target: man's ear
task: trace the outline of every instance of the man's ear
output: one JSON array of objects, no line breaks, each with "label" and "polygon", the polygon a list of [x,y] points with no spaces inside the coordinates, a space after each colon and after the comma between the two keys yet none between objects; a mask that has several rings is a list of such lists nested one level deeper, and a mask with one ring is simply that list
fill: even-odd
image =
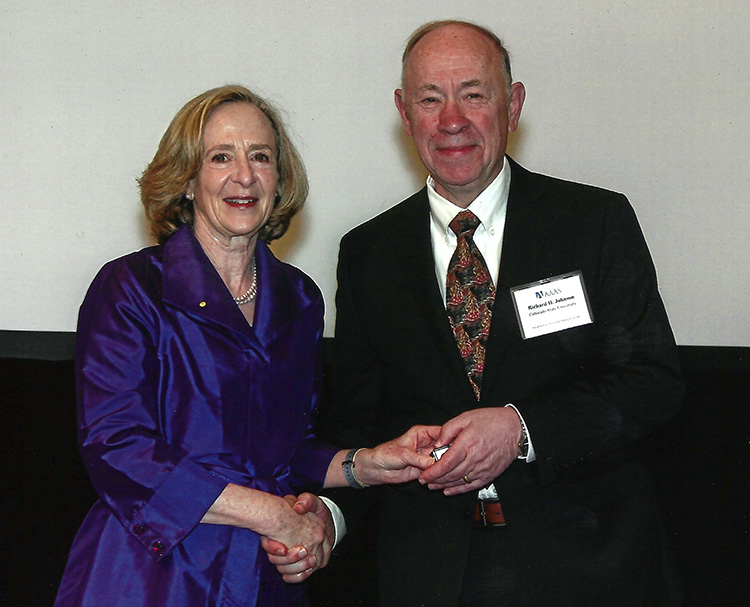
[{"label": "man's ear", "polygon": [[508,104],[508,130],[512,132],[516,130],[520,118],[523,105],[525,98],[525,86],[520,82],[516,82],[511,85],[510,96]]},{"label": "man's ear", "polygon": [[402,122],[408,135],[412,137],[412,133],[410,123],[405,104],[403,98],[403,89],[396,89],[394,94],[394,98],[396,106],[399,112]]}]

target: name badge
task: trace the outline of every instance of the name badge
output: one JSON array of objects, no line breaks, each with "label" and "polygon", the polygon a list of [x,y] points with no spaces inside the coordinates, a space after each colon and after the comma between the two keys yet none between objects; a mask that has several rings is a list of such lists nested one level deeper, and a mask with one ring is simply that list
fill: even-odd
[{"label": "name badge", "polygon": [[593,323],[593,317],[584,284],[581,272],[577,271],[515,287],[510,289],[522,337],[527,339],[552,333],[583,325]]}]

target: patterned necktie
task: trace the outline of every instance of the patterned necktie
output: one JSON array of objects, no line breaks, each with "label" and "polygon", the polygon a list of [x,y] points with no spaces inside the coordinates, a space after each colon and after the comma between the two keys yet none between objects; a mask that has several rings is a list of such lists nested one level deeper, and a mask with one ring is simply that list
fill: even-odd
[{"label": "patterned necktie", "polygon": [[485,360],[485,346],[489,333],[493,306],[495,298],[495,288],[485,262],[473,239],[474,232],[480,223],[479,219],[469,211],[462,211],[452,221],[449,226],[457,237],[457,245],[449,265],[446,286],[446,308],[453,332],[477,400],[480,398],[482,376]]}]

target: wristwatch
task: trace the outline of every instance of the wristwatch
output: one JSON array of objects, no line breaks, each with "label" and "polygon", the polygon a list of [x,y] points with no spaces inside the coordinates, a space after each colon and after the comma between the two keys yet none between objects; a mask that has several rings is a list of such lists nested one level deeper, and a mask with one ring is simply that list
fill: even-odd
[{"label": "wristwatch", "polygon": [[521,421],[522,430],[522,434],[521,438],[517,444],[519,448],[520,454],[518,455],[518,459],[525,459],[528,457],[529,445],[529,438],[527,430],[525,424]]},{"label": "wristwatch", "polygon": [[358,480],[354,472],[356,454],[361,449],[353,448],[346,455],[342,465],[344,476],[349,486],[355,489],[362,489],[369,486]]}]

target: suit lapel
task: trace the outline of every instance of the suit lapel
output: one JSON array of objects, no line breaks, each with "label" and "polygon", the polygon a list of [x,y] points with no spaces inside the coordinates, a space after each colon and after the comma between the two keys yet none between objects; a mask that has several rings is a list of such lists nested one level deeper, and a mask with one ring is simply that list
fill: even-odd
[{"label": "suit lapel", "polygon": [[537,266],[540,253],[544,247],[550,221],[544,221],[544,205],[540,205],[540,196],[535,187],[533,175],[508,158],[511,165],[511,181],[504,233],[500,269],[496,289],[496,299],[494,307],[490,335],[487,346],[487,356],[485,370],[482,381],[484,394],[490,394],[489,389],[498,376],[504,358],[511,344],[520,340],[520,332],[510,289],[517,286],[543,278]]},{"label": "suit lapel", "polygon": [[426,325],[432,338],[433,345],[425,344],[426,349],[434,348],[445,361],[451,372],[464,386],[467,397],[473,399],[473,390],[466,374],[465,367],[453,335],[436,278],[430,230],[429,204],[425,188],[412,197],[413,204],[403,204],[405,216],[403,221],[395,222],[402,231],[394,240],[394,245],[397,249],[405,275],[418,309],[424,316]]}]

